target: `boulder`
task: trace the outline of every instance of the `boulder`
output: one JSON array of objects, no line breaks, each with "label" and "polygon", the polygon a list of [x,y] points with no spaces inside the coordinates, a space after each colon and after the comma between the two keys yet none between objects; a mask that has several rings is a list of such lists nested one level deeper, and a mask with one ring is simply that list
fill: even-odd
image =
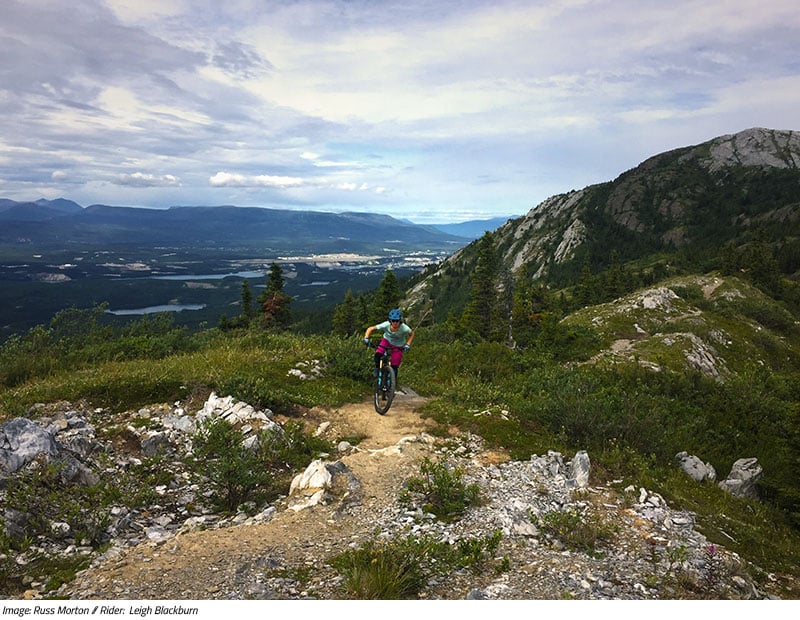
[{"label": "boulder", "polygon": [[27,534],[27,527],[29,522],[32,517],[29,513],[24,512],[8,507],[3,514],[3,532],[9,539],[18,541],[26,538]]},{"label": "boulder", "polygon": [[585,488],[588,484],[591,464],[587,451],[581,450],[576,453],[571,462],[569,469],[569,477],[567,482],[568,486],[575,486],[579,488]]},{"label": "boulder", "polygon": [[241,401],[237,401],[231,396],[223,397],[219,397],[216,393],[212,392],[201,410],[197,412],[196,417],[197,421],[202,421],[207,419],[220,417],[225,419],[232,424],[241,424],[256,420],[261,421],[265,421],[273,416],[273,412],[267,408],[265,411],[256,410],[250,405]]},{"label": "boulder", "polygon": [[360,483],[349,468],[342,462],[327,463],[321,459],[317,459],[308,465],[304,472],[295,476],[290,486],[290,509],[297,511],[320,504],[324,504],[334,499],[355,499],[360,487]]},{"label": "boulder", "polygon": [[59,476],[64,483],[72,483],[90,486],[97,485],[101,479],[91,469],[70,454],[63,452],[53,460],[61,466]]},{"label": "boulder", "polygon": [[[99,480],[95,474],[58,441],[51,431],[26,418],[15,418],[0,426],[0,477],[12,474],[39,458],[44,458],[46,462],[54,462],[61,466],[60,479],[66,483],[76,483],[88,485],[95,485]],[[70,437],[70,445],[79,454],[84,449],[91,452],[94,444],[91,440],[82,441],[81,437]]]},{"label": "boulder", "polygon": [[0,425],[0,475],[6,476],[15,472],[35,460],[39,456],[43,455],[49,460],[58,455],[59,451],[58,445],[52,433],[26,418],[16,418]]},{"label": "boulder", "polygon": [[763,474],[763,469],[758,462],[757,458],[753,457],[739,459],[733,464],[732,469],[727,478],[719,483],[719,486],[733,495],[739,497],[754,499],[758,499],[758,492],[756,486]]},{"label": "boulder", "polygon": [[150,436],[142,440],[141,443],[142,455],[146,457],[153,457],[162,454],[169,454],[174,451],[166,434],[162,432],[155,432],[150,434]]},{"label": "boulder", "polygon": [[698,482],[702,482],[706,481],[715,482],[717,477],[714,467],[709,463],[703,463],[701,459],[684,451],[677,453],[675,458],[678,465],[685,473]]}]

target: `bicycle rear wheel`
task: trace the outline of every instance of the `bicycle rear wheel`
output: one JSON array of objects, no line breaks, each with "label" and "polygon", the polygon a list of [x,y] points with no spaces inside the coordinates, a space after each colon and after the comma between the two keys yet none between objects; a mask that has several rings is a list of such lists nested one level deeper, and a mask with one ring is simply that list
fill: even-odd
[{"label": "bicycle rear wheel", "polygon": [[396,378],[394,369],[390,366],[382,367],[376,380],[374,395],[374,406],[377,413],[382,415],[387,412],[391,405],[395,394],[395,386]]}]

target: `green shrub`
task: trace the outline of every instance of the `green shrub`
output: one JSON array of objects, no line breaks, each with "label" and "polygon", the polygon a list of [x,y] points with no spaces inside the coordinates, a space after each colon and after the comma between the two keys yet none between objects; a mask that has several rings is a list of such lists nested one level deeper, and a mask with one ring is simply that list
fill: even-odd
[{"label": "green shrub", "polygon": [[57,521],[69,524],[70,536],[92,546],[97,547],[108,540],[105,530],[109,522],[109,505],[105,498],[109,491],[106,484],[102,481],[95,485],[84,485],[65,482],[62,472],[64,466],[56,462],[48,462],[39,459],[7,480],[5,505],[29,515],[25,528],[26,535],[32,537],[50,534],[50,523]]},{"label": "green shrub", "polygon": [[360,338],[349,337],[351,338],[331,338],[325,354],[325,359],[328,372],[338,377],[342,377],[365,383],[370,380],[373,363],[372,359],[374,351],[366,348]]},{"label": "green shrub", "polygon": [[212,501],[217,508],[232,513],[242,504],[249,501],[261,502],[271,500],[281,492],[288,490],[289,476],[304,468],[322,453],[332,452],[332,445],[325,440],[304,434],[302,422],[288,421],[281,431],[262,430],[257,433],[257,439],[252,447],[244,446],[242,432],[221,417],[203,422],[193,440],[193,468],[210,481],[214,490]]},{"label": "green shrub", "polygon": [[614,538],[615,528],[594,512],[582,512],[575,508],[562,511],[551,511],[541,516],[532,518],[533,523],[544,533],[561,541],[567,548],[594,554],[599,544],[610,542]]},{"label": "green shrub", "polygon": [[107,304],[102,304],[90,309],[69,309],[58,312],[47,326],[35,326],[23,335],[12,336],[0,348],[0,386],[13,387],[31,379],[45,377],[59,371],[67,371],[94,366],[99,362],[106,362],[139,359],[162,359],[175,353],[197,350],[199,341],[190,336],[185,327],[174,325],[172,313],[164,313],[142,317],[128,324],[120,326],[111,325],[105,311]]},{"label": "green shrub", "polygon": [[[416,598],[432,577],[447,575],[453,570],[466,569],[478,572],[494,555],[501,541],[501,533],[497,531],[487,537],[463,539],[452,545],[426,537],[406,537],[388,541],[369,540],[358,548],[349,550],[328,561],[344,577],[343,588],[348,597],[365,600],[395,600]],[[507,568],[507,558],[500,566]]]},{"label": "green shrub", "polygon": [[248,403],[255,407],[277,411],[284,411],[293,407],[293,400],[279,384],[262,375],[248,375],[236,374],[225,379],[219,387],[220,393],[233,396],[237,399]]},{"label": "green shrub", "polygon": [[359,548],[347,551],[330,562],[344,577],[344,589],[349,597],[361,600],[395,600],[415,598],[427,582],[421,563],[421,548],[407,539],[405,542],[391,543],[370,540]]},{"label": "green shrub", "polygon": [[212,501],[218,509],[234,513],[239,505],[245,502],[270,493],[272,489],[272,473],[264,468],[258,453],[254,450],[243,445],[242,433],[226,420],[218,418],[207,421],[201,425],[193,441],[193,463],[195,470],[202,473],[211,483],[214,490]]},{"label": "green shrub", "polygon": [[461,516],[468,507],[478,505],[480,501],[480,490],[477,484],[465,484],[463,480],[463,472],[458,468],[452,468],[443,462],[433,462],[427,457],[422,461],[420,469],[422,476],[410,478],[406,483],[407,490],[402,499],[403,503],[412,504],[420,501],[424,510],[435,515],[445,521],[451,521]]},{"label": "green shrub", "polygon": [[283,471],[290,472],[295,472],[308,466],[309,463],[324,453],[331,453],[334,448],[330,441],[305,433],[302,422],[290,420],[283,425],[283,434],[273,433],[267,433],[259,439],[259,457],[266,466],[275,472]]}]

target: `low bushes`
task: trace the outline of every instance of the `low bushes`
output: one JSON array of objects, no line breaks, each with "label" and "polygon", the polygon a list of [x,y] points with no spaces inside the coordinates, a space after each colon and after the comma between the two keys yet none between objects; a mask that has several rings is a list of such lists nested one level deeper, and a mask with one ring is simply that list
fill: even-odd
[{"label": "low bushes", "polygon": [[462,480],[463,472],[458,468],[449,467],[445,462],[434,462],[426,457],[422,462],[420,468],[421,477],[412,477],[406,483],[406,491],[401,499],[405,504],[413,505],[419,503],[424,510],[435,515],[443,521],[452,521],[461,516],[468,507],[478,505],[480,500],[480,491],[477,484],[467,484]]},{"label": "low bushes", "polygon": [[417,598],[432,577],[449,574],[452,570],[467,569],[478,571],[491,562],[501,540],[501,535],[499,531],[488,537],[464,539],[453,545],[426,537],[407,536],[388,541],[370,540],[357,548],[349,550],[328,561],[344,578],[342,588],[346,596],[353,599],[366,600],[395,600]]}]

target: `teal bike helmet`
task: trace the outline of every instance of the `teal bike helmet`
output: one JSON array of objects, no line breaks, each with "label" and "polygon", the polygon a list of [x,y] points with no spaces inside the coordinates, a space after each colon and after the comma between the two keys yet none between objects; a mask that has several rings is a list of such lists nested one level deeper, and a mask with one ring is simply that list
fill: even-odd
[{"label": "teal bike helmet", "polygon": [[388,315],[388,319],[391,321],[397,321],[402,320],[402,314],[400,310],[398,309],[393,309],[389,311]]}]

